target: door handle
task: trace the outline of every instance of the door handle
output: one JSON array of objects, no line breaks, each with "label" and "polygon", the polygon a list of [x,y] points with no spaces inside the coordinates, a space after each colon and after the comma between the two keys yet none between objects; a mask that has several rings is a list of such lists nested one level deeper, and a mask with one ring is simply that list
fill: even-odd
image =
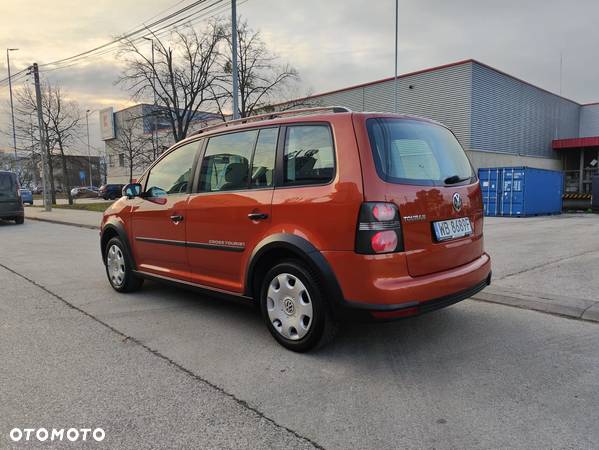
[{"label": "door handle", "polygon": [[178,223],[182,221],[183,221],[184,217],[181,215],[171,215],[170,218],[174,223]]},{"label": "door handle", "polygon": [[247,215],[250,220],[264,220],[268,218],[268,214],[264,213],[251,213]]}]

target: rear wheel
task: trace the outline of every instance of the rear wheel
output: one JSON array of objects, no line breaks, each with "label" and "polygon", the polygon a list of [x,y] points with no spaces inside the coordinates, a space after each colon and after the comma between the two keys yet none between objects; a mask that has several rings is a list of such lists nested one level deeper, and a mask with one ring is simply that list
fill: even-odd
[{"label": "rear wheel", "polygon": [[133,272],[132,267],[125,249],[124,245],[118,237],[113,237],[108,243],[105,248],[106,273],[112,287],[119,292],[132,292],[139,289],[143,283],[143,279],[136,276]]},{"label": "rear wheel", "polygon": [[324,300],[323,291],[314,275],[300,263],[295,261],[285,261],[274,266],[265,276],[261,291],[260,304],[263,317],[270,332],[279,343],[288,349],[299,352],[304,352],[324,345],[334,337],[337,327]]},{"label": "rear wheel", "polygon": [[15,219],[15,223],[18,224],[23,224],[24,222],[24,216],[19,216],[21,217],[16,217]]}]

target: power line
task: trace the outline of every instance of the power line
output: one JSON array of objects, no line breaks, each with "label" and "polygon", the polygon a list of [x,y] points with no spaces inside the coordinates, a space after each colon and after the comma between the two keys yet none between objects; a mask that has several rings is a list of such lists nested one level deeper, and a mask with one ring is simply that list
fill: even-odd
[{"label": "power line", "polygon": [[208,1],[209,0],[196,0],[196,1],[170,14],[147,25],[145,25],[131,32],[122,35],[108,42],[96,47],[69,57],[46,63],[40,65],[40,67],[46,67],[63,63],[89,55],[95,52],[106,48],[142,33],[146,32],[151,29],[194,8],[199,5]]},{"label": "power line", "polygon": [[[189,23],[192,24],[204,18],[213,16],[225,10],[228,6],[227,4],[219,5],[225,0],[215,0],[213,3],[186,16],[178,19],[161,27],[154,31],[149,29],[143,30],[152,36],[160,36],[166,34],[175,25],[189,18]],[[82,56],[76,56],[69,58],[65,58],[65,60],[72,59],[72,60],[52,68],[42,70],[45,73],[74,66],[89,58],[96,58],[118,51],[118,47],[111,48],[106,48],[100,51]],[[131,40],[134,44],[142,41],[145,36],[140,36]],[[119,40],[115,40],[116,44],[127,38],[123,37]],[[42,65],[46,66],[54,64],[59,62],[49,63]],[[215,6],[214,10],[208,10]],[[245,0],[241,3],[244,3],[248,0]]]}]

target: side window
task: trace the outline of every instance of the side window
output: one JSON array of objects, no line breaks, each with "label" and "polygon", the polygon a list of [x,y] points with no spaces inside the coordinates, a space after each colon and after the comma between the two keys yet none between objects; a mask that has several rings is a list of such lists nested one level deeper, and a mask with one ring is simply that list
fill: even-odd
[{"label": "side window", "polygon": [[335,162],[332,137],[330,129],[327,125],[296,125],[287,128],[284,152],[284,182],[291,185],[304,184],[316,184],[329,182],[333,178],[335,167]]},{"label": "side window", "polygon": [[272,187],[274,183],[274,175],[275,157],[278,133],[278,128],[264,128],[259,131],[259,133],[255,151],[252,162],[251,177],[251,187],[255,188],[266,187]]},{"label": "side window", "polygon": [[151,197],[162,197],[168,195],[172,195],[186,193],[188,186],[191,181],[191,176],[194,159],[198,148],[198,142],[194,142],[176,149],[161,160],[152,168],[147,178],[146,193]]},{"label": "side window", "polygon": [[200,192],[212,192],[244,189],[248,188],[251,155],[255,146],[258,133],[257,129],[243,132],[227,134],[210,138],[206,150],[201,167],[199,188]]}]

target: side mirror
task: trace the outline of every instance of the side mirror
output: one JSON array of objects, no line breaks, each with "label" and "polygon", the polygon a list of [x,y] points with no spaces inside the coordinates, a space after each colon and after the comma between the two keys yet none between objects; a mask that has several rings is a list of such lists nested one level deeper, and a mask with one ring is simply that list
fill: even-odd
[{"label": "side mirror", "polygon": [[122,194],[128,198],[128,199],[132,199],[141,195],[142,189],[142,188],[141,184],[137,183],[132,183],[125,185],[122,190]]}]

